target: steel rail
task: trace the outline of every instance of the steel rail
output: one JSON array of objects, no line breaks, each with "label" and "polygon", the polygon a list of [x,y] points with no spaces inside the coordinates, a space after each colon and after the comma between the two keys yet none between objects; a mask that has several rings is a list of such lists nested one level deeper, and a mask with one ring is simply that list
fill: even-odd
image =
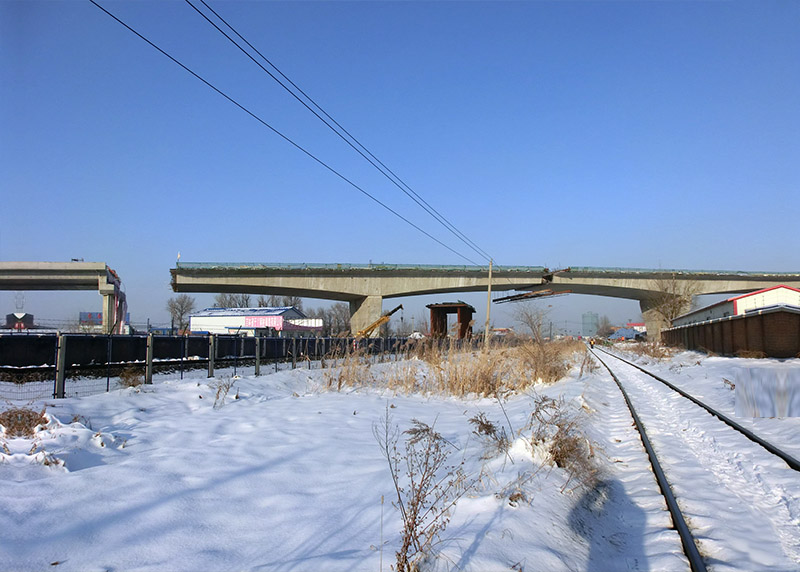
[{"label": "steel rail", "polygon": [[766,450],[782,459],[791,468],[800,472],[800,461],[768,442],[753,433],[728,417],[712,408],[668,381],[623,358],[604,350],[599,350],[612,357],[620,360],[664,384],[681,395],[704,409],[709,413],[713,415],[754,442],[760,445]]},{"label": "steel rail", "polygon": [[679,507],[671,487],[662,468],[642,423],[627,393],[618,378],[607,364],[598,356],[594,354],[596,358],[608,371],[620,390],[625,400],[650,461],[657,482],[664,497],[674,525],[679,535],[685,553],[688,559],[692,572],[706,572],[707,568],[698,549],[693,536]]}]

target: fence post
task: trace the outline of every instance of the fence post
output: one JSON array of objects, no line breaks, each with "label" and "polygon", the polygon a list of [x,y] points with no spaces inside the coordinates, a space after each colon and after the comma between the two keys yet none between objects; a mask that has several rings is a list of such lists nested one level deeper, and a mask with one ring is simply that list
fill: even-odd
[{"label": "fence post", "polygon": [[65,398],[65,374],[66,352],[66,346],[67,340],[64,334],[58,333],[58,342],[56,364],[56,376],[54,398]]},{"label": "fence post", "polygon": [[185,334],[180,337],[181,356],[180,359],[180,379],[183,380],[184,370],[184,360],[187,348],[186,345],[188,342]]},{"label": "fence post", "polygon": [[296,338],[293,337],[291,346],[293,347],[291,349],[292,353],[292,369],[296,369]]},{"label": "fence post", "polygon": [[214,376],[214,362],[216,350],[216,346],[215,342],[216,334],[209,334],[208,364],[208,377],[210,378]]},{"label": "fence post", "polygon": [[260,376],[260,342],[261,338],[257,335],[255,338],[255,351],[254,349],[255,357],[255,365],[254,376]]},{"label": "fence post", "polygon": [[144,384],[152,384],[153,376],[153,361],[154,341],[154,337],[153,333],[148,333],[146,347],[146,364],[145,377]]},{"label": "fence post", "polygon": [[110,392],[110,375],[112,348],[112,335],[108,333],[107,352],[107,385],[106,392]]}]

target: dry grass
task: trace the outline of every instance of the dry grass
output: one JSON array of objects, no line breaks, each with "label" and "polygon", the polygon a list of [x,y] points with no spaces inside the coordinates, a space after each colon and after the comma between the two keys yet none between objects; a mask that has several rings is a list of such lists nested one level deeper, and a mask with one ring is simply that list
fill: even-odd
[{"label": "dry grass", "polygon": [[767,357],[766,353],[762,351],[758,350],[749,350],[741,349],[736,352],[736,356],[741,358],[758,359],[763,359]]},{"label": "dry grass", "polygon": [[580,369],[579,377],[583,377],[584,373],[592,374],[596,372],[601,368],[590,351],[586,350],[585,349],[583,358],[581,362]]},{"label": "dry grass", "polygon": [[40,412],[27,408],[12,408],[0,413],[0,424],[4,429],[5,437],[17,437],[30,438],[34,436],[35,432],[38,427],[47,425],[48,421],[46,417],[44,407]]},{"label": "dry grass", "polygon": [[376,377],[371,374],[369,360],[359,351],[326,360],[325,378],[329,389],[340,391],[345,387],[365,387],[380,383],[391,389],[408,393],[417,392],[458,396],[498,396],[521,391],[537,383],[553,383],[563,378],[572,366],[577,352],[585,352],[585,346],[579,342],[560,341],[538,344],[530,342],[511,347],[495,347],[487,351],[456,347],[454,343],[441,345],[426,340],[410,347],[409,353],[415,360],[410,364],[399,364]]},{"label": "dry grass", "polygon": [[368,358],[363,350],[358,350],[341,356],[335,356],[331,358],[331,361],[327,362],[328,368],[324,375],[328,388],[332,390],[335,386],[336,391],[340,391],[345,387],[357,388],[366,386],[374,381],[373,377],[370,372],[370,366]]},{"label": "dry grass", "polygon": [[517,350],[524,365],[529,371],[534,383],[551,384],[563,378],[569,370],[572,364],[572,360],[577,353],[581,355],[585,350],[585,344],[572,340],[558,340],[550,343],[531,343],[520,346]]},{"label": "dry grass", "polygon": [[144,383],[143,371],[139,368],[130,367],[123,370],[119,376],[119,385],[126,388],[133,387],[138,387]]},{"label": "dry grass", "polygon": [[643,342],[632,345],[629,348],[631,352],[639,356],[645,356],[657,360],[670,359],[674,354],[674,349],[654,341]]}]

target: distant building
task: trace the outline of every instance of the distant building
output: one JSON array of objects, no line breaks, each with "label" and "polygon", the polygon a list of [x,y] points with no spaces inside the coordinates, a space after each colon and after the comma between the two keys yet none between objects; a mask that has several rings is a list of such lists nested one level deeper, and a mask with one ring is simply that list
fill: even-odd
[{"label": "distant building", "polygon": [[701,349],[725,355],[743,355],[788,358],[797,356],[800,352],[800,290],[784,285],[779,285],[731,298],[690,312],[676,318],[672,322],[672,327],[662,332],[662,338],[665,343],[690,349]]},{"label": "distant building", "polygon": [[229,334],[238,334],[250,336],[307,337],[320,336],[323,325],[322,319],[310,319],[295,307],[259,307],[257,308],[211,308],[205,309],[190,316],[190,329],[192,333]]},{"label": "distant building", "polygon": [[6,314],[6,319],[5,328],[18,331],[31,329],[35,328],[34,321],[34,316],[31,314],[20,312],[18,313]]},{"label": "distant building", "polygon": [[645,336],[643,335],[645,334],[632,328],[618,328],[615,332],[608,337],[609,340],[643,340]]},{"label": "distant building", "polygon": [[646,328],[645,323],[641,322],[628,322],[630,323],[626,323],[626,328],[635,330],[636,331],[641,333],[645,333],[646,332]]},{"label": "distant building", "polygon": [[582,315],[582,337],[592,337],[597,335],[599,324],[599,318],[597,313],[587,312]]},{"label": "distant building", "polygon": [[775,306],[789,306],[800,309],[800,290],[784,285],[779,285],[774,287],[764,289],[731,298],[687,313],[675,318],[672,322],[673,327],[733,316],[739,316],[755,310],[761,310]]},{"label": "distant building", "polygon": [[[79,312],[79,325],[81,332],[90,333],[103,333],[103,316],[102,312]],[[124,323],[120,326],[115,327],[115,332],[124,333],[130,333],[130,314],[126,312]]]}]

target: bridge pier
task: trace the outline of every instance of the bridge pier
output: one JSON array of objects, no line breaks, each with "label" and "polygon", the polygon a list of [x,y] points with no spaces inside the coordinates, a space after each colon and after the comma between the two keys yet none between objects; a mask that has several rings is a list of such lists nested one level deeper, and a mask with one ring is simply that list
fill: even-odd
[{"label": "bridge pier", "polygon": [[647,334],[648,341],[660,341],[661,331],[671,326],[655,308],[655,303],[650,300],[640,300],[639,304],[644,321]]},{"label": "bridge pier", "polygon": [[108,334],[112,333],[112,329],[115,321],[116,314],[115,293],[115,289],[114,285],[108,284],[102,279],[98,279],[98,291],[102,298],[102,329],[103,333]]},{"label": "bridge pier", "polygon": [[[350,310],[350,318],[351,332],[354,334],[360,330],[364,329],[381,317],[382,307],[382,296],[377,295],[363,297],[349,302]],[[377,331],[372,334],[378,335]]]}]

